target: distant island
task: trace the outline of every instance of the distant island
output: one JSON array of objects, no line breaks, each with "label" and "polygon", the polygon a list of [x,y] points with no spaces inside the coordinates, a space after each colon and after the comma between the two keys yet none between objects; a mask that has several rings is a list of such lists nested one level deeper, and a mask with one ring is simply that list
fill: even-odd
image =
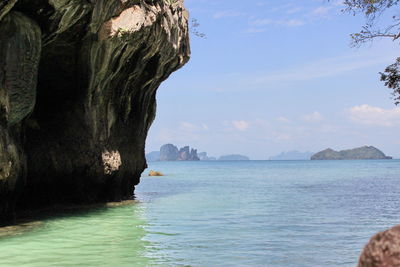
[{"label": "distant island", "polygon": [[213,161],[218,160],[214,157],[209,156],[208,157],[207,152],[200,152],[199,154],[198,152],[198,157],[199,157],[201,161]]},{"label": "distant island", "polygon": [[238,160],[236,161],[245,160],[250,160],[247,156],[237,154],[227,155],[222,156],[217,159],[216,157],[208,156],[207,152],[197,152],[197,149],[191,149],[188,145],[178,149],[178,147],[172,144],[166,144],[161,147],[159,151],[154,151],[150,152],[145,155],[147,162],[166,161],[214,161],[218,160],[225,161],[229,161]]},{"label": "distant island", "polygon": [[226,155],[219,157],[219,159],[217,160],[224,161],[241,161],[246,160],[244,161],[250,160],[249,157],[242,155],[237,154],[233,154],[231,155]]},{"label": "distant island", "polygon": [[192,149],[188,146],[183,147],[179,149],[175,145],[171,144],[166,144],[162,146],[161,145],[160,151],[154,151],[147,154],[146,155],[146,159],[148,162],[161,161],[199,161],[200,159],[197,153],[197,149]]},{"label": "distant island", "polygon": [[172,144],[166,144],[161,147],[159,151],[154,151],[150,152],[145,155],[148,162],[163,161],[207,161],[218,160],[214,157],[208,156],[206,152],[202,152],[198,153],[196,149],[191,149],[188,145],[178,149],[178,147]]},{"label": "distant island", "polygon": [[150,152],[145,155],[146,159],[147,163],[148,162],[160,161],[160,151],[154,151]]},{"label": "distant island", "polygon": [[392,157],[386,156],[383,152],[376,148],[372,146],[365,146],[361,147],[352,149],[337,151],[329,148],[325,150],[319,152],[315,154],[311,157],[311,160],[350,160],[373,159],[392,159]]},{"label": "distant island", "polygon": [[283,152],[275,156],[270,157],[269,160],[310,160],[311,156],[315,154],[312,152],[305,152],[293,151],[289,151],[287,152]]},{"label": "distant island", "polygon": [[[161,161],[198,161],[200,160],[197,154],[197,150],[192,148],[191,150],[189,146],[185,146],[179,149],[178,148],[178,147],[172,144],[166,144],[162,146],[161,146],[158,160]],[[156,156],[156,152],[152,152],[151,155]],[[157,159],[155,156],[152,160],[156,159],[157,162]]]}]

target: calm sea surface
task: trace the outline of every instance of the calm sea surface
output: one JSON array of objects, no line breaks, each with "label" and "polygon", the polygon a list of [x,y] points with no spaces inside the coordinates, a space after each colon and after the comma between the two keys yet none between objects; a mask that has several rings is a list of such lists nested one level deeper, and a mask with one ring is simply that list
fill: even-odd
[{"label": "calm sea surface", "polygon": [[400,161],[396,160],[381,161],[259,161],[237,162],[164,162],[150,163],[149,168],[165,173],[165,177],[147,177],[147,170],[136,192],[137,204],[113,208],[106,208],[48,219],[29,230],[0,238],[0,266],[355,266],[362,247],[374,233],[400,223]]}]

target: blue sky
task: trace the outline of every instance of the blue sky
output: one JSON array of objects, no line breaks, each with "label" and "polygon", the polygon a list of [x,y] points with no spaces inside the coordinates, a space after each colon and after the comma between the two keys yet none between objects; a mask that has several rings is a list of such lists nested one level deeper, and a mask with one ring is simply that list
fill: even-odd
[{"label": "blue sky", "polygon": [[207,39],[191,37],[192,56],[190,62],[161,85],[157,95],[157,117],[149,133],[146,148],[147,152],[158,150],[162,144],[173,143],[179,146],[189,145],[212,156],[237,153],[246,155],[253,159],[266,159],[283,151],[295,150],[316,152],[326,148],[343,149],[366,145],[374,145],[390,156],[400,157],[400,109],[395,107],[390,91],[379,80],[379,73],[398,56],[398,44],[388,40],[379,40],[359,48],[351,48],[349,34],[360,30],[364,21],[364,17],[341,13],[341,1],[305,0],[186,0],[186,6],[200,24],[199,31],[206,33]]}]

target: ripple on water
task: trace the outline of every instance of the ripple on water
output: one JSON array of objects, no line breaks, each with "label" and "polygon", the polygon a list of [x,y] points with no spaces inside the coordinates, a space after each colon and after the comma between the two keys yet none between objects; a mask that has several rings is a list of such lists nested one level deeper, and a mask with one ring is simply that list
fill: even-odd
[{"label": "ripple on water", "polygon": [[161,179],[143,179],[137,190],[138,202],[129,205],[98,209],[44,219],[36,224],[0,230],[0,266],[197,266],[354,266],[361,250],[372,234],[400,222],[400,161],[389,161],[323,162],[300,161],[292,162],[197,162],[151,163],[150,167],[169,174]]}]

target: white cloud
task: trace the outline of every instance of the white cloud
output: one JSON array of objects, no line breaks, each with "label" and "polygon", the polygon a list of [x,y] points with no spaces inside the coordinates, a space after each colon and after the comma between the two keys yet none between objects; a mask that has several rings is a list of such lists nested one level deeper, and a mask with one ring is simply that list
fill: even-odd
[{"label": "white cloud", "polygon": [[386,109],[381,108],[372,106],[367,104],[355,106],[348,110],[351,120],[356,123],[371,126],[380,126],[389,127],[400,126],[400,108]]},{"label": "white cloud", "polygon": [[250,24],[254,26],[263,26],[271,24],[275,23],[274,22],[272,19],[268,19],[264,18],[265,19],[256,19],[251,21]]},{"label": "white cloud", "polygon": [[307,14],[304,16],[309,18],[310,22],[315,21],[321,19],[327,19],[331,18],[331,15],[336,15],[338,14],[340,9],[339,7],[343,4],[341,0],[338,0],[334,1],[330,1],[330,5],[324,4],[326,5],[319,6],[313,9]]},{"label": "white cloud", "polygon": [[319,122],[323,120],[325,118],[318,112],[316,111],[310,114],[305,115],[301,118],[305,121],[310,122]]},{"label": "white cloud", "polygon": [[289,19],[275,20],[267,18],[263,18],[265,19],[257,19],[250,21],[250,25],[258,27],[269,25],[276,25],[281,26],[294,27],[301,26],[305,24],[303,20],[299,19]]},{"label": "white cloud", "polygon": [[267,30],[264,28],[250,28],[245,32],[250,33],[259,33],[264,32]]},{"label": "white cloud", "polygon": [[208,125],[204,123],[203,123],[199,125],[188,122],[181,122],[179,126],[179,130],[185,132],[191,132],[191,133],[204,131],[208,131],[209,129]]},{"label": "white cloud", "polygon": [[281,116],[276,119],[276,120],[283,123],[288,123],[291,121],[289,119],[283,116]]},{"label": "white cloud", "polygon": [[183,131],[192,132],[197,131],[199,127],[197,125],[187,122],[181,122],[179,128],[179,129]]},{"label": "white cloud", "polygon": [[299,12],[302,11],[302,8],[298,7],[294,7],[289,9],[286,11],[286,14],[294,14]]},{"label": "white cloud", "polygon": [[343,0],[332,0],[331,3],[332,6],[344,6]]},{"label": "white cloud", "polygon": [[319,16],[321,15],[325,15],[330,11],[332,7],[330,6],[322,6],[318,7],[313,10],[312,9],[311,15],[315,15]]},{"label": "white cloud", "polygon": [[295,27],[304,25],[306,23],[303,20],[299,19],[288,19],[290,20],[283,21],[281,22],[283,26],[284,25],[290,27]]},{"label": "white cloud", "polygon": [[213,17],[215,19],[229,18],[242,16],[244,14],[242,13],[237,11],[229,10],[224,10],[226,11],[221,11],[214,14]]},{"label": "white cloud", "polygon": [[247,33],[258,33],[267,31],[266,26],[271,25],[277,26],[292,27],[296,27],[303,26],[306,22],[301,19],[294,19],[296,18],[290,19],[284,19],[276,20],[266,18],[262,19],[256,19],[249,22],[250,27],[247,29]]},{"label": "white cloud", "polygon": [[256,5],[259,6],[268,6],[271,4],[267,2],[257,2]]},{"label": "white cloud", "polygon": [[[292,3],[288,3],[270,8],[269,7],[269,11],[274,18],[262,18],[256,19],[253,17],[249,17],[249,23],[250,29],[246,32],[252,33],[256,33],[266,31],[265,27],[273,25],[278,26],[293,27],[297,27],[312,23],[315,23],[321,20],[330,18],[332,14],[339,12],[339,6],[341,6],[343,0],[333,0],[329,2],[313,8],[295,5]],[[265,4],[263,3],[259,3],[256,5],[262,6]]]},{"label": "white cloud", "polygon": [[375,50],[366,50],[365,52],[359,53],[354,53],[346,55],[329,58],[309,63],[295,67],[291,67],[283,70],[267,73],[252,80],[259,83],[292,82],[313,80],[328,77],[336,76],[350,73],[357,70],[367,68],[373,66],[392,62],[394,56],[392,53],[382,54],[375,53]]},{"label": "white cloud", "polygon": [[270,8],[270,11],[276,13],[280,13],[285,12],[289,9],[291,9],[295,7],[292,3],[288,3],[284,4],[273,7]]},{"label": "white cloud", "polygon": [[241,120],[237,121],[232,121],[232,124],[237,130],[242,131],[247,131],[250,125],[248,122]]}]

